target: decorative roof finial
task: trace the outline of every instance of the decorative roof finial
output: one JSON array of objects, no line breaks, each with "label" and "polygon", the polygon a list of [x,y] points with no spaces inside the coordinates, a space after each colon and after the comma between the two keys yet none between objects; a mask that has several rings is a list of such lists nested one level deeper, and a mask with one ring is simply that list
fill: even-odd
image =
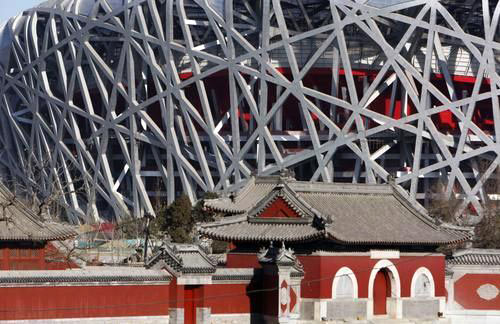
[{"label": "decorative roof finial", "polygon": [[280,175],[279,173],[280,179],[281,180],[295,180],[295,175],[293,171],[289,169],[285,168],[281,169],[280,170]]},{"label": "decorative roof finial", "polygon": [[395,185],[395,175],[392,173],[391,173],[387,175],[387,183],[391,185]]}]

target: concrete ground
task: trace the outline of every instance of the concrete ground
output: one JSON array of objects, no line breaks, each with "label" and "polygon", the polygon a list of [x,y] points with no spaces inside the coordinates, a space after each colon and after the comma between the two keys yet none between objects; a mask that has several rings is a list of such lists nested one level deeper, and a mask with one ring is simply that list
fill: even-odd
[{"label": "concrete ground", "polygon": [[325,321],[310,321],[300,320],[295,323],[299,324],[450,324],[451,322],[450,320],[445,318],[430,320],[421,320],[401,319],[375,318],[377,319],[365,320],[359,320]]}]

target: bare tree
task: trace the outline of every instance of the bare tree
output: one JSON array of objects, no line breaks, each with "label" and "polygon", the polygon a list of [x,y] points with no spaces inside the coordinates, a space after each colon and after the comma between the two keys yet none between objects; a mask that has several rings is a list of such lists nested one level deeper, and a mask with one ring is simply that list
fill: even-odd
[{"label": "bare tree", "polygon": [[432,197],[431,203],[429,207],[429,215],[435,218],[437,222],[445,222],[456,225],[471,225],[475,227],[474,234],[473,245],[482,248],[500,248],[500,167],[495,167],[490,160],[483,159],[476,162],[476,177],[477,181],[483,181],[481,196],[483,208],[481,212],[476,211],[471,204],[466,205],[466,202],[458,199],[453,195],[449,198],[445,195],[447,184],[442,182],[436,183],[431,189],[429,193]]},{"label": "bare tree", "polygon": [[454,196],[448,197],[445,192],[446,188],[446,184],[439,180],[435,185],[431,187],[429,194],[432,198],[428,210],[429,215],[435,219],[439,222],[444,222],[454,224],[458,223],[456,216],[456,212],[458,207],[460,203]]},{"label": "bare tree", "polygon": [[[74,166],[69,162],[63,165],[55,165],[51,159],[47,158],[36,163],[28,163],[25,174],[8,178],[3,175],[0,179],[3,184],[10,188],[13,195],[11,199],[17,199],[23,202],[41,220],[53,220],[57,221],[66,220],[72,223],[78,223],[83,220],[87,222],[95,219],[96,212],[95,207],[95,188],[86,188],[82,176],[76,171]],[[86,205],[89,206],[85,212],[78,208],[78,201],[87,201]]]}]

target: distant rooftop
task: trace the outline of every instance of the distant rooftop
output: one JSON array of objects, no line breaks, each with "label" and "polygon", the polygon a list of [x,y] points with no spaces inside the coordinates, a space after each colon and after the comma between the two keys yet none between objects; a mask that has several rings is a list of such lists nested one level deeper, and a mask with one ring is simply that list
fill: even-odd
[{"label": "distant rooftop", "polygon": [[14,196],[4,185],[0,184],[0,241],[43,241],[62,240],[78,235],[70,226],[58,223],[45,221],[40,220],[33,212]]},{"label": "distant rooftop", "polygon": [[468,249],[455,252],[452,257],[447,260],[448,263],[452,265],[468,265],[491,266],[500,266],[500,250],[496,249]]},{"label": "distant rooftop", "polygon": [[166,282],[170,281],[171,277],[166,271],[129,267],[87,267],[83,269],[59,270],[42,270],[4,271],[0,271],[0,286],[4,285],[21,284],[25,285],[30,284],[39,284],[44,283],[59,284],[59,285],[76,283],[80,284],[85,283],[93,283],[97,282],[101,283],[114,282],[136,282],[140,284],[148,282]]}]

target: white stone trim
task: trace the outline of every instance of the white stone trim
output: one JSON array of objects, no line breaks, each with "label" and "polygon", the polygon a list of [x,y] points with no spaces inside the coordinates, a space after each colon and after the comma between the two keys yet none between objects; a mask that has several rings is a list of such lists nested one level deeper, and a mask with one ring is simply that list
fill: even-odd
[{"label": "white stone trim", "polygon": [[336,272],[332,285],[332,299],[336,299],[336,289],[339,282],[341,276],[345,276],[346,275],[352,280],[353,288],[354,295],[353,296],[354,299],[358,298],[358,286],[357,279],[354,273],[350,268],[346,267],[342,267]]},{"label": "white stone trim", "polygon": [[469,274],[489,274],[493,273],[494,274],[499,272],[500,270],[500,266],[498,265],[450,265],[450,269],[454,272],[463,272]]},{"label": "white stone trim", "polygon": [[315,251],[310,254],[297,254],[297,256],[347,256],[354,256],[363,257],[368,256],[371,254],[368,252],[349,252],[329,251],[325,251],[319,250],[321,251]]},{"label": "white stone trim", "polygon": [[211,276],[182,276],[178,278],[177,279],[177,284],[180,285],[208,285],[212,284],[212,280]]},{"label": "white stone trim", "polygon": [[398,250],[370,250],[370,258],[373,259],[399,259],[400,257],[400,251]]},{"label": "white stone trim", "polygon": [[497,286],[490,283],[485,283],[476,289],[477,294],[481,299],[489,301],[494,299],[498,296],[500,291],[499,290]]},{"label": "white stone trim", "polygon": [[228,280],[222,279],[223,280],[219,279],[216,280],[212,279],[212,284],[222,285],[226,285],[228,284],[232,285],[237,284],[249,284],[251,281],[251,279],[226,279]]},{"label": "white stone trim", "polygon": [[241,313],[219,314],[221,313],[217,314],[211,314],[211,323],[226,324],[231,324],[235,323],[239,324],[246,323],[250,324],[251,322],[251,318],[253,317],[257,317],[262,316],[259,314]]},{"label": "white stone trim", "polygon": [[373,299],[373,286],[376,274],[383,268],[387,268],[393,276],[389,276],[391,281],[391,297],[401,298],[401,291],[400,278],[397,269],[393,263],[388,260],[384,259],[377,262],[373,268],[370,274],[368,291],[368,295],[369,299]]},{"label": "white stone trim", "polygon": [[416,283],[419,276],[423,274],[427,276],[430,282],[431,288],[431,296],[429,297],[435,297],[435,284],[433,276],[429,269],[425,267],[421,267],[417,269],[413,275],[411,282],[411,291],[410,296],[413,297],[417,297],[415,296],[416,290]]},{"label": "white stone trim", "polygon": [[500,323],[500,311],[484,310],[457,310],[457,311],[446,312],[446,318],[450,320],[451,323],[456,324],[493,324]]}]

